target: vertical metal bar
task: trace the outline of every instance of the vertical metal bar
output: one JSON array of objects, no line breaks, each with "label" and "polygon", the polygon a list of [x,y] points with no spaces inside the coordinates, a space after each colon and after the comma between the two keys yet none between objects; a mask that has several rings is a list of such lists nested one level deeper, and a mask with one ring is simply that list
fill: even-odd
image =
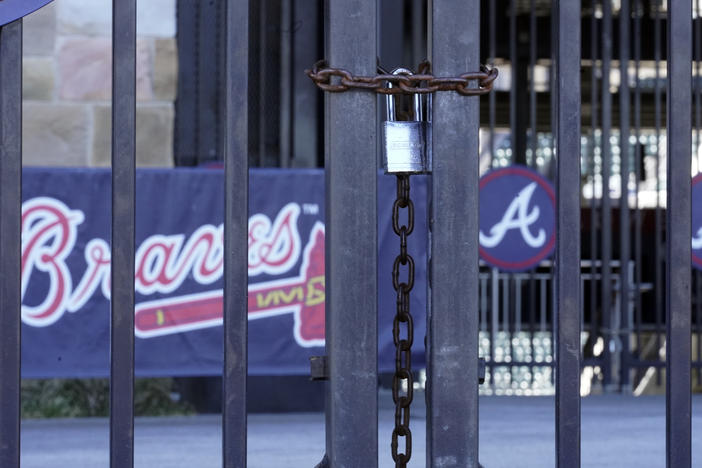
[{"label": "vertical metal bar", "polygon": [[[551,55],[550,74],[550,85],[549,89],[550,97],[550,114],[551,136],[551,154],[547,162],[548,166],[548,176],[551,180],[555,180],[555,163],[556,141],[557,126],[558,124],[556,112],[557,105],[556,102],[556,65],[557,45],[555,40],[550,40],[551,44],[550,51]],[[554,11],[556,2],[551,2],[551,15],[550,28],[551,38],[557,37],[557,22],[555,18]]]},{"label": "vertical metal bar", "polygon": [[248,141],[249,33],[250,0],[227,0],[226,8],[224,88],[221,93],[225,96],[224,114],[227,128],[221,142],[225,169],[224,192],[225,198],[224,229],[224,297],[223,322],[224,344],[222,429],[223,466],[227,468],[246,467],[247,443],[247,412],[246,408],[248,331],[247,313],[248,199]]},{"label": "vertical metal bar", "polygon": [[323,152],[322,148],[323,132],[320,125],[323,99],[322,95],[313,83],[304,76],[303,70],[320,57],[323,53],[321,41],[323,25],[321,11],[323,10],[321,0],[303,2],[297,1],[293,2],[293,36],[292,47],[293,59],[292,88],[291,147],[292,167],[317,167],[322,165]]},{"label": "vertical metal bar", "polygon": [[510,143],[511,153],[510,164],[513,164],[520,160],[521,155],[518,155],[519,148],[518,141],[520,138],[517,133],[522,130],[517,124],[519,108],[518,110],[517,82],[518,72],[517,33],[517,0],[510,0],[509,17],[509,44],[510,66],[509,118],[510,128]]},{"label": "vertical metal bar", "polygon": [[[693,88],[695,95],[695,131],[696,139],[693,154],[696,160],[697,172],[702,172],[702,162],[699,158],[699,150],[701,142],[702,108],[702,90],[700,84],[700,79],[702,76],[702,20],[701,14],[702,0],[695,0],[695,4],[697,16],[694,22],[694,31],[695,65],[694,84]],[[697,337],[696,344],[696,362],[702,361],[702,342],[701,338],[702,312],[702,276],[699,270],[695,270],[695,299],[695,320]],[[702,386],[702,368],[697,367],[697,384]]]},{"label": "vertical metal bar", "polygon": [[3,273],[0,283],[0,376],[0,467],[20,468],[20,428],[21,304],[20,271],[21,233],[21,185],[22,139],[22,19],[0,27],[0,269]]},{"label": "vertical metal bar", "polygon": [[510,301],[509,299],[511,294],[510,287],[510,278],[509,274],[503,274],[502,277],[502,329],[505,334],[508,334],[510,330]]},{"label": "vertical metal bar", "polygon": [[530,78],[530,93],[529,97],[531,136],[531,162],[530,166],[538,170],[536,155],[538,147],[537,124],[536,80],[535,78],[538,40],[537,33],[536,8],[536,0],[530,0],[530,19],[529,23],[530,37],[529,62]]},{"label": "vertical metal bar", "polygon": [[521,331],[522,313],[522,282],[520,278],[515,278],[515,301],[514,312],[515,310],[514,319],[514,330],[518,335]]},{"label": "vertical metal bar", "polygon": [[695,38],[694,47],[694,51],[695,55],[694,60],[695,65],[694,82],[692,88],[695,94],[695,144],[693,154],[695,161],[695,166],[698,173],[702,171],[701,162],[699,158],[700,136],[700,125],[702,125],[702,87],[700,87],[700,76],[702,76],[701,64],[702,58],[702,17],[700,17],[700,6],[702,6],[700,0],[695,0],[695,9],[697,12],[697,16],[694,21],[694,34]]},{"label": "vertical metal bar", "polygon": [[[538,51],[537,21],[536,18],[536,0],[530,0],[530,18],[529,25],[530,45],[529,54],[530,88],[529,104],[531,135],[531,159],[530,166],[539,172],[537,161],[538,140],[537,129],[537,115],[536,72],[536,63]],[[536,267],[529,272],[528,282],[529,298],[528,306],[529,328],[529,339],[531,356],[533,357],[535,300],[534,299],[536,282],[535,275],[535,271]],[[530,371],[530,383],[533,384],[533,367]],[[521,314],[521,305],[516,308],[518,314]],[[521,315],[516,325],[521,327]],[[522,292],[520,287],[517,292]]]},{"label": "vertical metal bar", "polygon": [[[696,360],[698,364],[702,359],[702,336],[702,301],[699,300],[702,296],[702,276],[698,269],[695,273],[695,287],[696,285],[695,294],[696,298],[695,305],[695,319],[697,339],[696,354]],[[697,366],[697,385],[702,385],[702,369]]]},{"label": "vertical metal bar", "polygon": [[[536,323],[536,286],[537,278],[536,280],[535,268],[529,274],[529,347],[532,360],[532,363],[535,355],[534,342]],[[531,373],[531,383],[533,383],[533,377],[534,373],[532,368]]]},{"label": "vertical metal bar", "polygon": [[631,256],[630,247],[630,218],[628,198],[628,187],[630,171],[629,157],[630,153],[629,135],[630,131],[630,97],[628,72],[629,52],[630,0],[620,0],[619,25],[619,60],[620,76],[619,99],[620,134],[620,217],[619,221],[620,245],[620,293],[621,297],[619,314],[620,314],[622,326],[620,332],[620,338],[622,346],[621,355],[620,379],[622,391],[630,391],[628,364],[629,356],[629,335],[631,331],[631,325],[628,314],[630,294],[629,288],[630,282],[628,265]]},{"label": "vertical metal bar", "polygon": [[[490,168],[494,167],[495,161],[495,136],[496,114],[496,92],[491,92],[488,97],[489,113],[489,128]],[[497,0],[488,1],[489,5],[488,11],[489,19],[489,35],[488,42],[490,61],[493,67],[496,59],[496,6]]]},{"label": "vertical metal bar", "polygon": [[133,467],[134,367],[134,293],[135,211],[135,157],[136,105],[136,0],[113,0],[112,51],[113,55],[112,74],[112,214],[111,241],[111,308],[110,441],[110,466],[114,468]]},{"label": "vertical metal bar", "polygon": [[481,279],[480,282],[480,331],[487,331],[487,279]]},{"label": "vertical metal bar", "polygon": [[[478,213],[479,149],[479,99],[463,98],[454,93],[439,93],[433,99],[433,153],[440,156],[435,159],[432,177],[431,251],[434,268],[430,269],[432,289],[430,321],[428,325],[430,338],[431,394],[429,398],[427,416],[427,466],[478,467]],[[457,2],[450,0],[432,0],[431,49],[434,72],[440,76],[478,69],[480,50],[480,2],[476,0]],[[458,121],[465,123],[459,131],[455,126]]]},{"label": "vertical metal bar", "polygon": [[637,357],[641,360],[642,340],[642,323],[643,319],[642,310],[641,291],[643,260],[642,255],[642,215],[639,196],[641,176],[641,166],[644,155],[643,146],[640,142],[641,132],[641,101],[640,78],[641,36],[641,17],[643,13],[642,9],[641,0],[634,0],[634,27],[633,31],[634,45],[635,79],[634,102],[635,150],[635,188],[636,198],[635,225],[634,229],[635,233],[634,245],[635,255],[635,313],[636,351]]},{"label": "vertical metal bar", "polygon": [[293,0],[280,0],[280,44],[279,113],[280,117],[279,140],[279,167],[287,168],[291,166],[293,143],[292,131],[293,121],[293,100],[294,82],[293,77],[294,69],[293,65],[294,57],[293,53],[294,29],[293,20],[294,22]]},{"label": "vertical metal bar", "polygon": [[412,33],[411,37],[412,45],[412,64],[417,64],[426,58],[426,39],[425,35],[426,17],[426,9],[423,0],[412,0],[410,7],[411,9],[411,29]]},{"label": "vertical metal bar", "polygon": [[494,365],[495,359],[495,353],[497,336],[499,329],[499,270],[496,268],[490,268],[491,278],[491,317],[490,340],[490,361],[492,364],[490,368],[490,382],[493,389],[495,382],[494,377],[496,366]]},{"label": "vertical metal bar", "polygon": [[668,156],[667,175],[667,266],[666,270],[667,292],[666,310],[667,316],[666,345],[666,401],[667,467],[691,467],[691,274],[690,266],[691,252],[691,188],[690,179],[691,157],[691,79],[692,41],[691,0],[668,0],[668,45],[667,64],[668,84],[667,123],[667,152]]},{"label": "vertical metal bar", "polygon": [[580,92],[581,8],[580,0],[573,0],[566,2],[558,2],[555,17],[558,23],[556,74],[557,86],[557,114],[558,118],[557,151],[558,168],[557,177],[557,209],[556,286],[557,292],[553,318],[557,317],[556,346],[556,454],[558,467],[575,468],[580,466],[580,250],[580,190],[576,190],[580,185]]},{"label": "vertical metal bar", "polygon": [[546,332],[547,310],[547,288],[546,279],[541,279],[540,282],[540,332]]},{"label": "vertical metal bar", "polygon": [[610,343],[613,339],[611,326],[612,322],[611,309],[612,290],[611,279],[611,261],[612,253],[611,244],[612,240],[611,203],[609,188],[611,169],[611,145],[610,141],[612,117],[612,98],[610,90],[610,75],[612,55],[612,8],[610,0],[603,0],[602,42],[602,164],[602,289],[602,318],[603,332],[605,344],[603,354],[603,384],[606,391],[612,391],[612,369]]},{"label": "vertical metal bar", "polygon": [[[326,210],[327,234],[326,267],[326,335],[330,369],[329,394],[331,405],[327,429],[330,434],[327,454],[333,467],[353,466],[374,467],[378,464],[377,415],[377,218],[376,97],[373,93],[349,92],[326,95]],[[376,5],[372,0],[330,0],[327,5],[327,55],[332,66],[345,68],[359,75],[373,75],[376,71]]]},{"label": "vertical metal bar", "polygon": [[[654,232],[655,244],[654,248],[655,266],[654,279],[655,307],[655,333],[656,351],[660,350],[662,344],[661,335],[663,331],[663,313],[664,305],[662,260],[664,259],[663,242],[662,210],[660,201],[661,195],[661,176],[660,171],[661,149],[661,119],[662,101],[660,80],[661,54],[661,9],[661,0],[652,0],[652,6],[651,11],[654,16],[654,53],[655,71],[654,104],[654,120],[656,140],[655,165],[656,189],[656,205],[654,215]],[[656,369],[656,379],[657,385],[661,385],[661,373]]]},{"label": "vertical metal bar", "polygon": [[270,7],[269,0],[261,0],[257,6],[259,10],[258,34],[259,36],[259,60],[258,64],[259,68],[258,107],[259,107],[258,116],[258,167],[266,167],[268,158],[267,152],[268,148],[267,143],[267,131],[269,128],[267,102],[269,82],[271,78],[267,72],[268,68],[268,61],[270,58],[268,46],[269,15]]},{"label": "vertical metal bar", "polygon": [[590,340],[594,342],[598,333],[597,302],[598,284],[597,277],[598,267],[596,261],[598,257],[598,233],[599,229],[598,216],[598,204],[596,190],[597,183],[596,154],[597,141],[596,132],[599,124],[598,120],[599,106],[598,83],[598,50],[599,44],[598,37],[599,31],[596,10],[599,0],[591,0],[592,15],[590,25],[590,39],[591,59],[592,63],[590,80],[591,128],[591,143],[590,148],[592,183],[592,197],[590,201],[590,271],[591,275],[590,286]]}]

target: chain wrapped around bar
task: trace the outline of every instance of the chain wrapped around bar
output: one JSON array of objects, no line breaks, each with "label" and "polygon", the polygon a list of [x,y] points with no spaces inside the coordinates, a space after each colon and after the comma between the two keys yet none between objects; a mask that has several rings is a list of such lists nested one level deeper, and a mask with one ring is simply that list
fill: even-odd
[{"label": "chain wrapped around bar", "polygon": [[[383,73],[372,76],[356,76],[342,68],[331,68],[325,60],[316,62],[311,70],[305,70],[306,75],[323,91],[336,93],[343,92],[353,89],[367,90],[382,94],[427,94],[439,91],[454,91],[463,96],[469,96],[482,95],[490,92],[498,75],[498,68],[491,68],[481,65],[480,71],[464,73],[455,77],[436,77],[431,74],[431,65],[427,60],[419,65],[417,74],[411,75],[396,75]],[[393,87],[387,87],[387,83],[391,83]]]},{"label": "chain wrapped around bar", "polygon": [[[413,343],[413,321],[410,311],[410,293],[414,285],[414,272],[415,268],[414,259],[407,253],[407,237],[412,233],[414,226],[414,206],[410,196],[410,175],[401,173],[397,178],[397,196],[393,205],[392,222],[394,231],[400,238],[400,252],[393,264],[392,276],[393,286],[397,294],[397,306],[396,313],[393,323],[393,340],[396,348],[395,369],[392,386],[393,399],[395,406],[395,425],[393,430],[391,446],[393,459],[397,468],[404,468],[411,457],[412,439],[409,426],[410,418],[410,408],[413,398],[413,378],[411,368],[411,347]],[[398,452],[398,437],[405,437],[405,452]],[[406,224],[400,224],[400,211],[406,209]],[[400,279],[401,267],[407,267],[406,278]],[[406,335],[402,337],[403,323]],[[403,391],[403,384],[406,384],[406,391]]]}]

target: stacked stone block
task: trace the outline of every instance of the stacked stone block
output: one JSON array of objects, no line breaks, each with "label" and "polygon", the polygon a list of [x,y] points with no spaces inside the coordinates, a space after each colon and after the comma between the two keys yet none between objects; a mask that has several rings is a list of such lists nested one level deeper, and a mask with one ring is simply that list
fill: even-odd
[{"label": "stacked stone block", "polygon": [[[110,166],[111,120],[111,0],[56,0],[24,19],[23,98],[23,159],[25,165],[42,166]],[[138,3],[137,36],[137,165],[163,167],[173,165],[173,128],[177,73],[175,0],[142,0]]]}]

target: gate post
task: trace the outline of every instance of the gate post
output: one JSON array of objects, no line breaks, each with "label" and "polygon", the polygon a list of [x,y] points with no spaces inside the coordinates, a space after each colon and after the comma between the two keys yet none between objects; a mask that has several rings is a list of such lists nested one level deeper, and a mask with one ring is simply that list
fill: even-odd
[{"label": "gate post", "polygon": [[557,239],[555,259],[555,278],[556,301],[553,315],[555,324],[556,426],[556,466],[560,468],[576,468],[580,466],[580,328],[581,324],[580,223],[580,110],[581,106],[580,83],[581,41],[581,2],[577,0],[554,3],[553,20],[557,22],[557,43],[555,88],[556,98],[556,108],[557,190]]},{"label": "gate post", "polygon": [[[376,467],[378,462],[377,406],[377,208],[376,95],[371,93],[348,92],[325,94],[326,240],[326,347],[329,363],[328,401],[326,414],[327,456],[332,467]],[[371,0],[329,0],[325,10],[326,52],[330,66],[344,68],[357,75],[374,75],[376,71],[376,3]]]},{"label": "gate post", "polygon": [[22,19],[0,27],[0,271],[4,272],[0,285],[0,467],[19,467],[20,461],[20,345],[21,295],[20,291],[21,211],[21,150],[22,50]]},{"label": "gate post", "polygon": [[666,453],[667,467],[691,467],[691,461],[691,238],[691,125],[692,33],[692,0],[672,0],[668,2],[667,109],[668,123],[667,148],[668,159],[667,174],[667,205],[666,324]]},{"label": "gate post", "polygon": [[[436,93],[433,102],[433,172],[431,177],[429,226],[431,240],[429,266],[428,352],[427,467],[478,467],[478,340],[479,318],[478,264],[479,99],[462,97],[455,93]],[[480,39],[480,2],[476,0],[457,2],[453,0],[432,0],[430,15],[430,52],[434,73],[438,76],[452,76],[461,71],[479,69]]]},{"label": "gate post", "polygon": [[136,143],[135,139],[136,125],[136,0],[113,0],[112,55],[112,140],[111,233],[110,366],[110,468],[132,467],[134,459],[134,361],[135,247]]},{"label": "gate post", "polygon": [[224,113],[225,121],[225,130],[220,143],[225,167],[224,190],[225,198],[224,223],[223,351],[222,451],[224,468],[234,468],[247,466],[247,419],[248,325],[248,275],[247,271],[248,259],[248,135],[249,31],[249,12],[250,0],[227,0],[225,37],[224,80],[222,93],[225,97]]}]

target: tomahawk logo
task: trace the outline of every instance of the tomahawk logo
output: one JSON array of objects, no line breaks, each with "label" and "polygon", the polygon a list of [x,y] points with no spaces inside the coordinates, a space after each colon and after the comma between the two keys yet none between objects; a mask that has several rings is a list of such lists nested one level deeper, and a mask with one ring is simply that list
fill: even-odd
[{"label": "tomahawk logo", "polygon": [[[324,227],[318,222],[312,230],[308,243],[304,250],[302,266],[299,273],[296,277],[253,284],[249,286],[248,307],[249,321],[284,314],[293,314],[295,340],[302,346],[324,346],[324,311],[325,289],[324,264]],[[222,289],[208,292],[176,297],[139,304],[136,309],[135,326],[136,336],[146,338],[220,325],[222,324],[223,297]]]},{"label": "tomahawk logo", "polygon": [[[22,230],[22,321],[37,328],[52,325],[67,312],[74,313],[85,309],[87,302],[99,292],[106,299],[110,299],[110,247],[104,239],[96,238],[86,241],[83,253],[86,266],[79,280],[75,281],[67,262],[76,247],[78,226],[84,222],[85,216],[81,211],[71,209],[59,200],[47,197],[38,197],[23,203]],[[137,336],[145,338],[222,325],[222,289],[217,289],[196,294],[178,295],[178,289],[187,279],[203,286],[211,285],[223,277],[223,226],[204,224],[189,235],[151,235],[137,247],[135,262],[135,290],[142,296],[161,294],[170,297],[136,304],[135,331]],[[272,281],[249,284],[249,320],[293,313],[295,339],[302,346],[324,345],[324,228],[321,222],[315,223],[303,254],[299,273],[292,277],[286,276],[301,259],[302,245],[297,224],[301,209],[297,203],[290,203],[282,208],[273,220],[262,214],[256,214],[249,219],[248,248],[248,274],[251,278],[261,274],[285,277]],[[24,302],[30,288],[32,292],[30,304]]]},{"label": "tomahawk logo", "polygon": [[553,249],[555,241],[555,197],[550,183],[537,173],[525,167],[512,166],[492,171],[484,175],[480,184],[480,225],[479,240],[481,257],[488,263],[503,270],[520,271],[528,269],[536,265],[550,254]]}]

